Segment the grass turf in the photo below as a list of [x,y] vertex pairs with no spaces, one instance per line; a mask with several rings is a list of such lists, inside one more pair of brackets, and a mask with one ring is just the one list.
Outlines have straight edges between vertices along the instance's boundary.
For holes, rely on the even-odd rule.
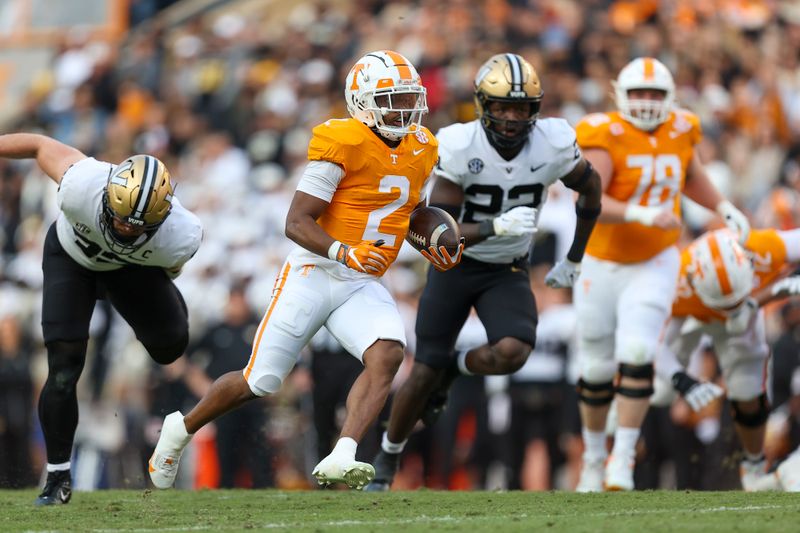
[[261,529],[298,532],[344,531],[408,532],[423,531],[568,532],[572,533],[606,531],[620,532],[663,531],[787,532],[800,530],[800,495],[783,493],[703,492],[648,492],[581,494],[558,492],[444,492],[424,490],[381,494],[327,490],[298,492],[229,490],[209,491],[120,491],[76,492],[70,505],[36,508],[32,504],[37,492],[26,491],[0,491],[0,531],[138,531],[248,531]]

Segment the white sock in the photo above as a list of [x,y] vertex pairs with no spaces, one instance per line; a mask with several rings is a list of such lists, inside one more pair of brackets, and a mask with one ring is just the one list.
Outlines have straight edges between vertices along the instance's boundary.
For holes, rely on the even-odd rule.
[[745,450],[744,455],[746,460],[752,463],[758,463],[763,460],[764,460],[765,456],[762,450],[760,453],[753,454]]
[[616,456],[633,457],[635,456],[635,449],[640,433],[640,428],[621,427],[621,426],[616,429],[614,444],[612,454]]
[[[162,428],[162,436],[165,440],[165,444],[171,448],[180,451],[189,443],[193,435],[188,433],[185,426],[184,417],[178,410],[168,415],[165,419]],[[169,431],[165,434],[165,428]]]
[[407,439],[406,439],[399,443],[394,443],[390,441],[388,437],[387,432],[383,432],[381,448],[384,452],[391,454],[398,454],[402,453],[407,442]]
[[335,446],[330,455],[345,455],[351,459],[355,459],[356,452],[358,443],[353,439],[349,437],[341,437],[337,442]]
[[606,440],[606,435],[604,431],[593,431],[583,428],[582,433],[585,449],[584,454],[584,458],[588,460],[596,460],[605,459],[607,456]]
[[50,472],[63,471],[70,470],[71,464],[68,460],[67,462],[55,464],[47,463],[46,469],[48,473]]
[[467,367],[466,362],[466,357],[469,352],[467,350],[463,350],[458,352],[457,357],[457,364],[460,372],[464,375],[474,375],[474,373],[470,371]]

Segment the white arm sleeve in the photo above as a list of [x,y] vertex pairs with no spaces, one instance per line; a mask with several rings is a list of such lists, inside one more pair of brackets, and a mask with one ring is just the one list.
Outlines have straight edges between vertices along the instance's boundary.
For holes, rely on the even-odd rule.
[[309,161],[297,186],[297,190],[326,201],[330,202],[340,182],[344,175],[344,171],[339,165],[326,161]]
[[781,237],[786,249],[786,262],[793,263],[800,261],[800,229],[792,229],[794,230],[780,231],[777,233]]

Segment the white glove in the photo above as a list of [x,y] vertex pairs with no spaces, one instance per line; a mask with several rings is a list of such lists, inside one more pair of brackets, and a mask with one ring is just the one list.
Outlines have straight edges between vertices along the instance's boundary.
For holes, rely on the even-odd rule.
[[565,288],[572,287],[580,274],[580,263],[573,262],[565,258],[559,261],[545,276],[545,282],[547,286],[554,288]]
[[800,275],[785,278],[773,284],[771,288],[771,294],[774,296],[792,296],[800,294]]
[[676,372],[672,378],[673,387],[677,390],[689,405],[693,411],[698,412],[717,398],[723,395],[724,390],[714,383],[698,381],[684,372]]
[[495,235],[501,236],[503,235],[518,236],[526,234],[531,234],[537,232],[536,221],[537,209],[527,206],[518,206],[493,219],[493,227]]
[[722,388],[715,384],[710,382],[700,382],[690,389],[683,397],[686,401],[695,412],[699,411],[716,399],[722,396],[724,392]]
[[633,204],[629,204],[626,208],[624,215],[624,220],[627,222],[636,222],[646,226],[653,226],[655,218],[665,209],[662,207],[649,207]]
[[719,203],[716,210],[721,216],[728,228],[737,233],[740,244],[744,244],[749,236],[750,229],[750,225],[746,215],[739,210],[729,201],[726,200]]
[[732,335],[741,335],[749,328],[757,314],[758,310],[758,303],[752,298],[748,298],[736,310],[728,314],[725,324],[726,332]]

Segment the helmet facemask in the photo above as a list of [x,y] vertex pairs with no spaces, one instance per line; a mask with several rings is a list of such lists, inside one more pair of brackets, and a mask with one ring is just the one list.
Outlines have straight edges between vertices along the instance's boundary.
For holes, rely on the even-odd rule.
[[420,126],[423,115],[428,112],[425,87],[417,86],[409,87],[392,87],[365,93],[363,100],[365,110],[372,115],[375,129],[385,138],[394,141],[400,140],[407,134],[417,130]]
[[[486,98],[477,93],[476,98],[483,100],[479,107],[482,111],[480,118],[485,131],[494,146],[510,149],[518,147],[525,142],[538,117],[541,104],[541,98],[523,100],[517,99]],[[493,115],[489,109],[493,102],[519,104],[525,102],[529,107],[526,119],[518,120],[513,120]]]

